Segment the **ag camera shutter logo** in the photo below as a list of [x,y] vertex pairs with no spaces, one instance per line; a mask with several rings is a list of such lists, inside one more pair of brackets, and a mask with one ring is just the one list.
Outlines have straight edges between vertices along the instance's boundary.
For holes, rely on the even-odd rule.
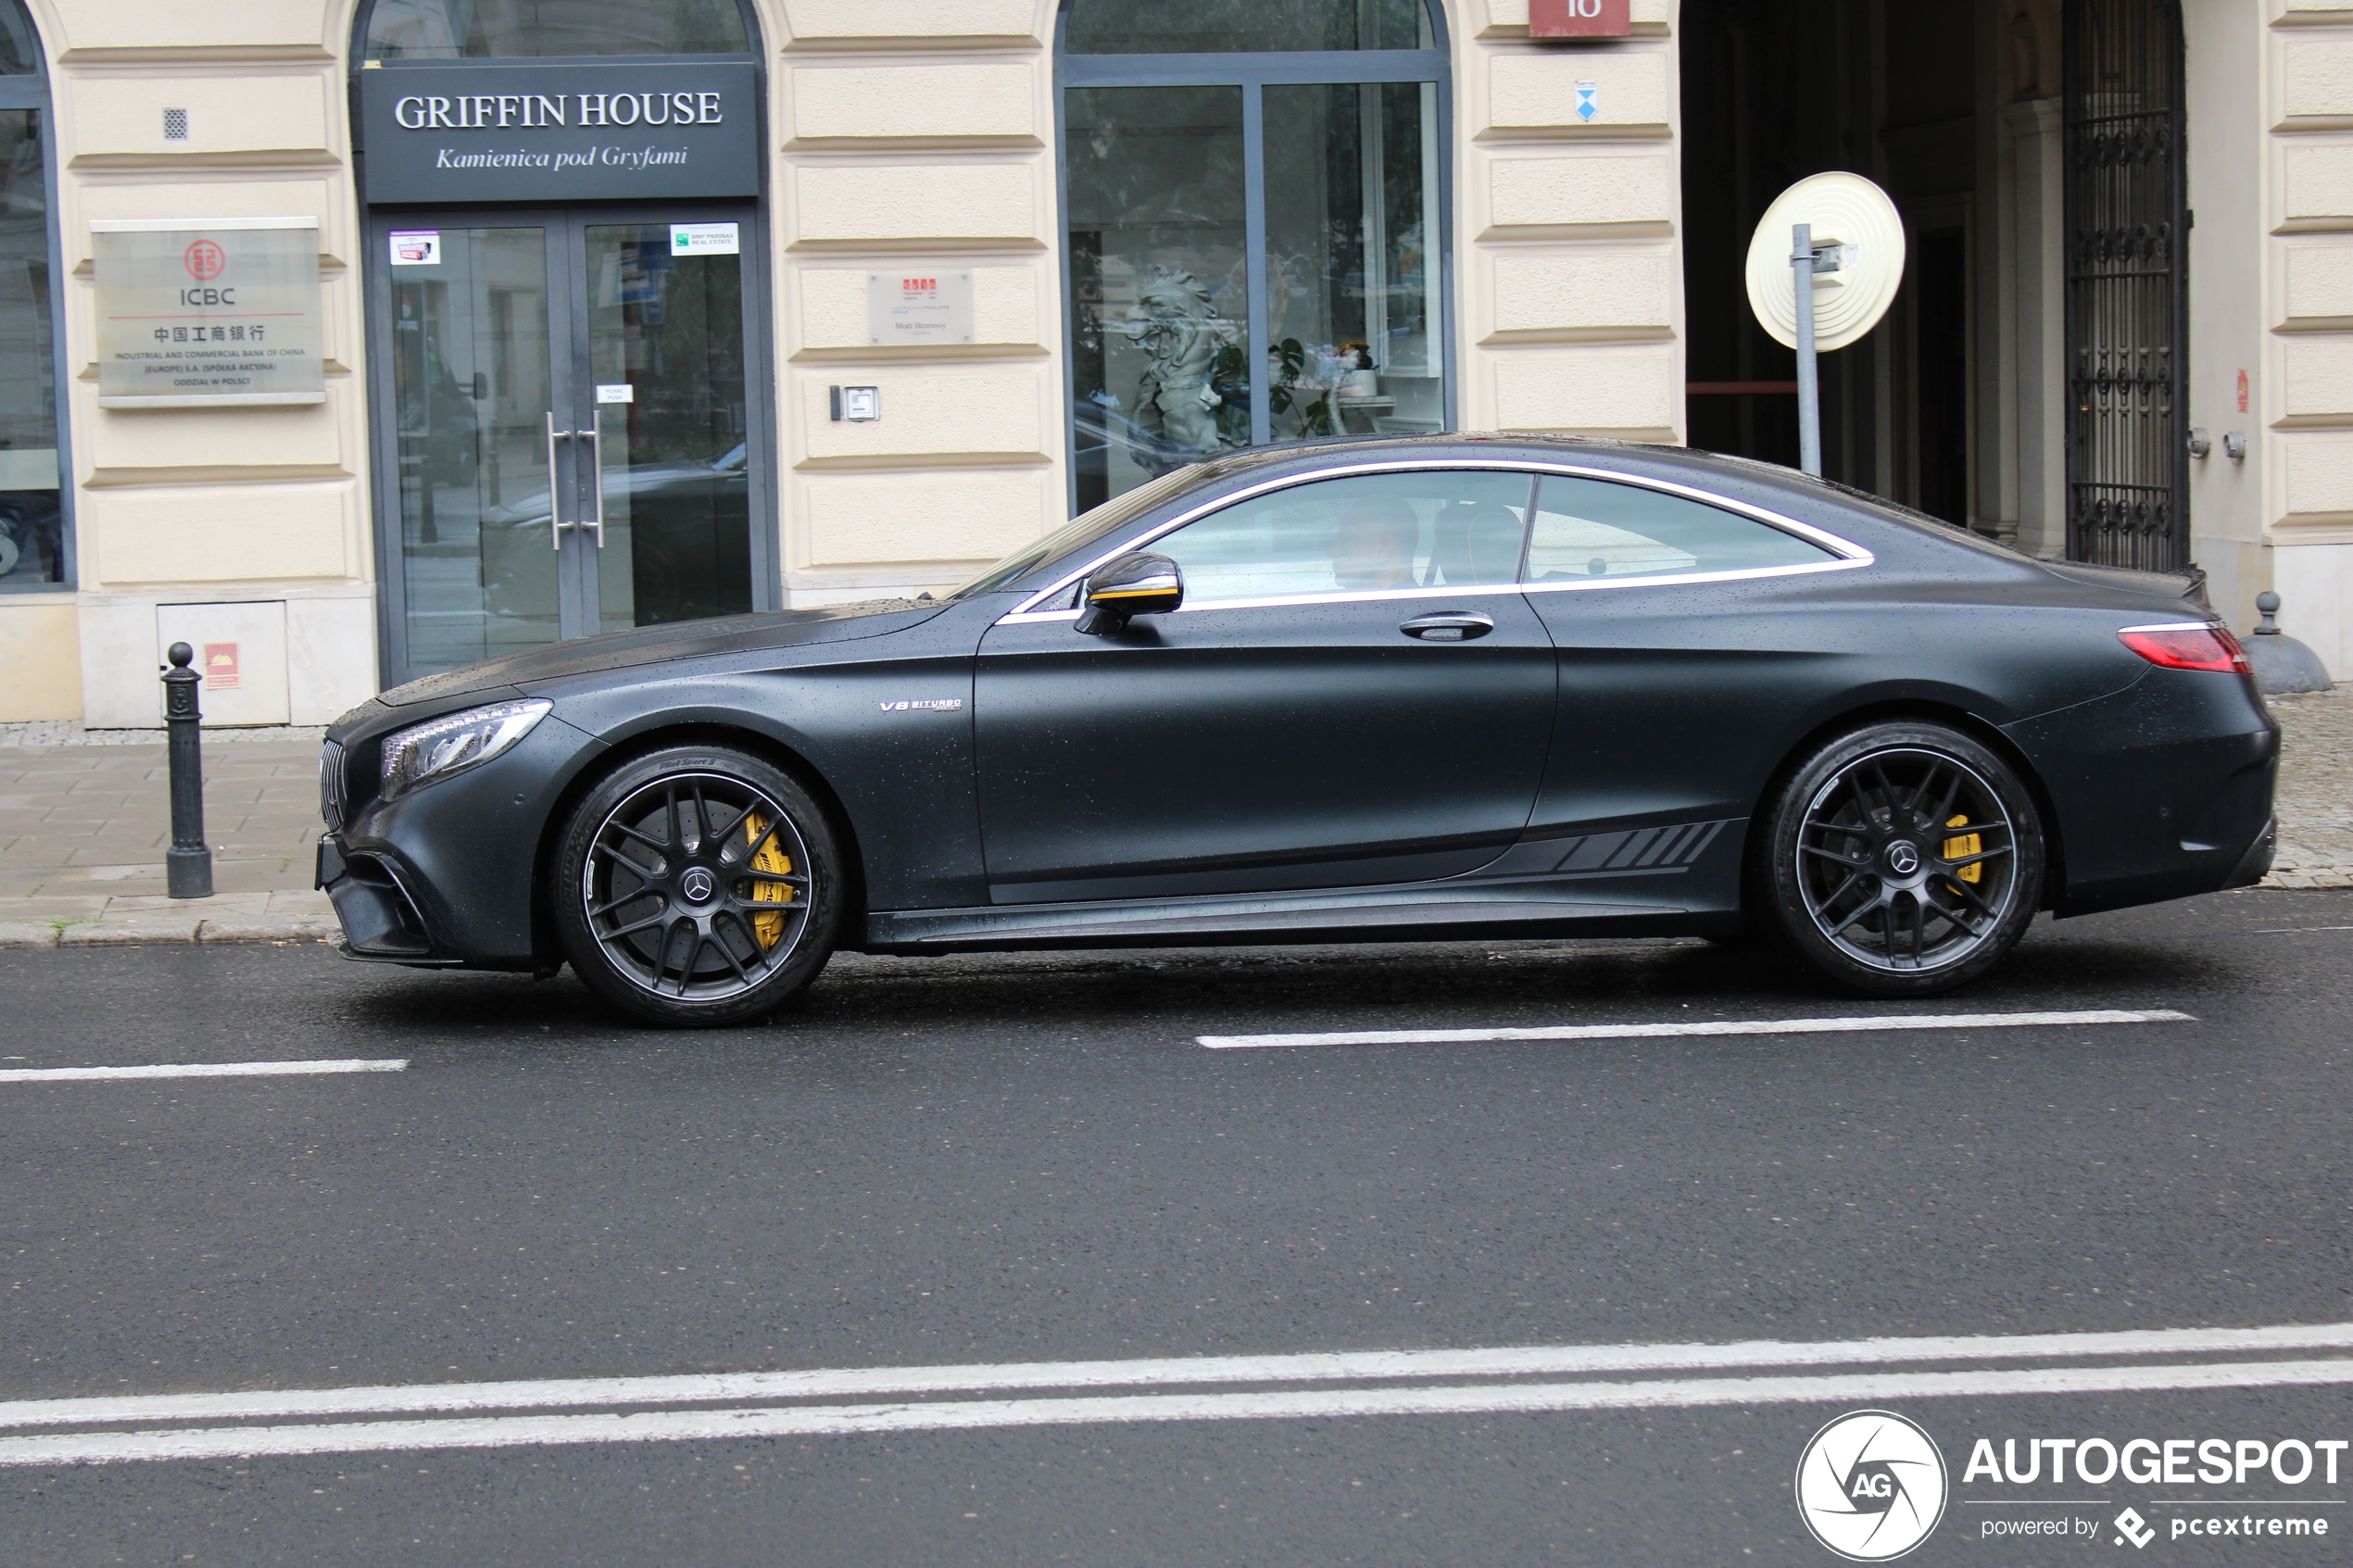
[[1801,1517],[1818,1543],[1836,1555],[1853,1562],[1878,1562],[1899,1558],[1925,1540],[1942,1520],[1949,1497],[1948,1474],[1940,1451],[1925,1431],[1906,1418],[1884,1411],[1865,1411],[1843,1415],[1822,1427],[1806,1445],[1796,1470],[1795,1493]]

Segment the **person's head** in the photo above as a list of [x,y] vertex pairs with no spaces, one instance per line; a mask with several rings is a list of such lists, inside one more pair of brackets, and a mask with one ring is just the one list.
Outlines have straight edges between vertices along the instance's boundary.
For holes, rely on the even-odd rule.
[[1395,497],[1374,497],[1353,504],[1336,530],[1333,550],[1334,574],[1338,587],[1350,590],[1377,590],[1413,584],[1414,550],[1419,534],[1419,522],[1403,500]]

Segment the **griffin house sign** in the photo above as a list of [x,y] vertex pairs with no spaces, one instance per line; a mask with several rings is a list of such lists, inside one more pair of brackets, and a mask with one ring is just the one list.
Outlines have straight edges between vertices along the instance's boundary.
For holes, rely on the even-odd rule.
[[757,72],[749,63],[543,64],[486,66],[463,63],[374,64],[360,73],[363,178],[371,203],[527,202],[756,195],[759,189]]

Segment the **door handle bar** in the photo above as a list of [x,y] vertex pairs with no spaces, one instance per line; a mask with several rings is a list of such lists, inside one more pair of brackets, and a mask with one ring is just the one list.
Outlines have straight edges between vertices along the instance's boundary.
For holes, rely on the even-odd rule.
[[1403,633],[1419,640],[1433,642],[1457,642],[1472,640],[1488,635],[1495,627],[1491,617],[1473,612],[1441,612],[1417,617],[1402,623],[1399,629]]
[[597,547],[601,550],[605,544],[605,508],[601,466],[601,409],[592,410],[592,421],[589,429],[573,433],[589,441],[591,445],[587,471],[587,479],[594,499],[594,513],[584,524],[595,531]]
[[567,525],[560,520],[558,476],[557,441],[568,438],[572,433],[556,431],[553,413],[551,409],[546,413],[547,445],[551,533],[551,546],[560,552],[561,547],[561,532]]

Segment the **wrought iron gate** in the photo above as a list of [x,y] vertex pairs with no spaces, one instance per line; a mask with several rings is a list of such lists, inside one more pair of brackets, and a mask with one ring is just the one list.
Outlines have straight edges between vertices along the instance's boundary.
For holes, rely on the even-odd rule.
[[2186,430],[2187,283],[2183,31],[2180,0],[2067,0],[2065,7],[2065,189],[2068,433],[2068,551],[2074,559],[2161,571],[2184,569],[2189,558]]

